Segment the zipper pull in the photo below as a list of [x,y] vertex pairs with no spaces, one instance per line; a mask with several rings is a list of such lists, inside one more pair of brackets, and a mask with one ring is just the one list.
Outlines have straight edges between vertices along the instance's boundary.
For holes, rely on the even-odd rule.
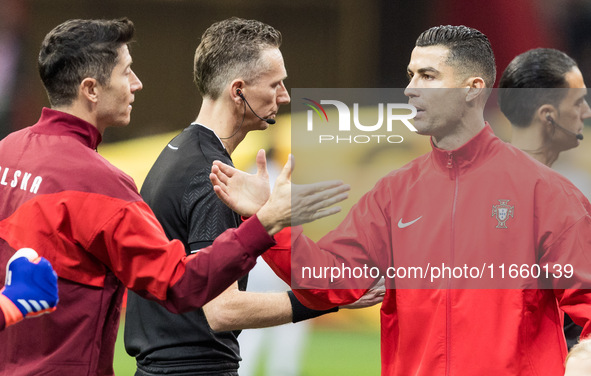
[[448,154],[447,168],[451,169],[453,166],[453,155],[450,151]]

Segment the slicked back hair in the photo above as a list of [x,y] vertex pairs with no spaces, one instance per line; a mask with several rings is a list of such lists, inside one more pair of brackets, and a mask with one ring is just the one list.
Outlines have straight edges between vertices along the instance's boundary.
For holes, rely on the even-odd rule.
[[416,40],[416,47],[424,47],[440,45],[449,48],[449,54],[446,63],[454,68],[456,72],[467,77],[472,76],[482,77],[487,88],[492,88],[494,84],[496,76],[496,68],[494,54],[490,43],[486,35],[475,29],[464,26],[455,26],[447,25],[433,27],[423,32]]
[[558,90],[570,87],[566,79],[566,74],[573,70],[577,65],[575,61],[563,52],[554,49],[538,48],[526,52],[519,55],[512,60],[504,71],[499,83],[499,89],[498,102],[501,110],[513,125],[520,127],[527,127],[535,116],[535,112],[544,104],[550,104],[557,107],[567,94],[567,90]]

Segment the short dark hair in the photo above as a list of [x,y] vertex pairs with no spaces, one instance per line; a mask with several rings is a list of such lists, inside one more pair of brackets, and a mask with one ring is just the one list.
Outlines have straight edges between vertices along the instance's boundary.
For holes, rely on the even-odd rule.
[[499,83],[498,102],[501,110],[514,126],[527,127],[531,122],[537,109],[546,103],[557,107],[567,94],[566,90],[542,90],[546,89],[554,89],[569,88],[565,75],[578,65],[575,61],[563,52],[554,49],[544,48],[536,48],[519,55],[512,60],[504,71]]
[[38,59],[38,70],[52,106],[70,105],[76,97],[79,84],[87,77],[95,78],[102,85],[108,85],[111,73],[117,62],[119,48],[132,40],[134,33],[134,25],[128,18],[123,18],[114,20],[87,20],[77,19],[69,20],[59,25],[47,34],[42,43]]
[[450,50],[446,63],[462,74],[471,75],[475,75],[483,78],[487,87],[491,89],[494,84],[496,76],[496,70],[494,54],[489,40],[486,35],[475,29],[461,25],[459,26],[443,25],[430,28],[422,33],[416,40],[416,47],[423,47],[439,45],[446,47]]
[[203,34],[199,45],[196,50],[194,61],[194,80],[201,95],[214,99],[219,97],[225,85],[235,78],[240,77],[246,81],[253,80],[262,72],[267,65],[265,61],[261,61],[261,52],[268,48],[280,48],[282,40],[281,32],[268,25],[256,20],[249,20],[233,17],[213,24]]

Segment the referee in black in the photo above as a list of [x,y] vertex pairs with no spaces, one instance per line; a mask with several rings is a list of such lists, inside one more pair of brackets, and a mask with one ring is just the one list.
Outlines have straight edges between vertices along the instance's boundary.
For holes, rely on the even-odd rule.
[[[214,24],[206,30],[196,51],[194,63],[194,80],[203,98],[202,106],[196,120],[166,145],[148,175],[140,193],[155,213],[169,238],[182,240],[189,255],[207,246],[223,231],[241,225],[241,217],[223,204],[214,193],[209,177],[213,160],[219,160],[232,166],[231,154],[249,131],[265,130],[274,120],[280,106],[291,102],[283,81],[287,75],[280,49],[282,35],[275,28],[258,21],[232,18]],[[304,320],[337,310],[321,311],[311,310],[302,305],[291,292],[271,293],[246,292],[246,276],[200,310],[180,315],[171,314],[161,307],[130,292],[128,299],[125,330],[125,346],[128,353],[137,359],[137,376],[168,375],[212,375],[237,376],[240,358],[237,337],[241,329],[266,327]],[[260,173],[266,176],[266,167],[263,153],[256,156]],[[358,302],[358,307],[372,305],[382,300],[378,296]]]

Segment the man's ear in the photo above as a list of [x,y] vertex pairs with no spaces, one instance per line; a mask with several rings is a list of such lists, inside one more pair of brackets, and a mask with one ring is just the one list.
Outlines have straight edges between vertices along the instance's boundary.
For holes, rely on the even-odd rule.
[[79,95],[88,101],[92,103],[96,103],[98,101],[99,87],[98,81],[96,79],[87,77],[80,83],[79,88]]
[[486,88],[486,84],[483,78],[479,77],[471,77],[466,80],[467,85],[466,86],[467,90],[466,97],[466,101],[471,101],[479,97],[485,92]]
[[548,126],[553,126],[552,122],[556,120],[558,113],[557,109],[553,105],[549,104],[544,104],[538,108],[535,112],[534,116],[535,120],[539,121],[539,122]]
[[230,95],[232,100],[235,104],[239,104],[242,105],[243,100],[240,94],[244,95],[244,90],[245,84],[244,80],[240,79],[236,79],[231,82],[230,87]]

